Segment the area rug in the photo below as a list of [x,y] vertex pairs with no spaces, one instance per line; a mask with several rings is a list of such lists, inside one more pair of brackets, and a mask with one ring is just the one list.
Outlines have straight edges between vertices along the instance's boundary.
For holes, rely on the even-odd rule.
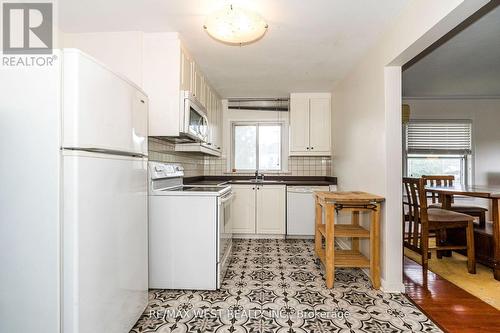
[[[467,270],[467,257],[452,251],[452,257],[444,257],[441,259],[437,259],[435,251],[432,251],[432,257],[429,261],[429,270],[463,289],[487,303],[500,310],[500,281],[495,280],[491,269],[478,263],[476,269],[476,274],[469,274]],[[404,252],[405,256],[421,264],[421,255],[405,247]]]

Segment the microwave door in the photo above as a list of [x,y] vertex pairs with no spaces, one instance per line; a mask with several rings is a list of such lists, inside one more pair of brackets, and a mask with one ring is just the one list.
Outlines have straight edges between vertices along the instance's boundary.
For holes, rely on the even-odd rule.
[[189,133],[195,136],[199,140],[205,142],[207,141],[208,131],[208,121],[205,115],[201,112],[199,112],[196,108],[190,107],[189,128]]
[[200,122],[200,126],[199,128],[200,132],[200,136],[203,142],[207,142],[208,140],[208,121],[206,117],[202,116]]
[[200,134],[200,125],[202,122],[202,117],[194,108],[190,107],[189,114],[188,133],[198,138],[199,138]]

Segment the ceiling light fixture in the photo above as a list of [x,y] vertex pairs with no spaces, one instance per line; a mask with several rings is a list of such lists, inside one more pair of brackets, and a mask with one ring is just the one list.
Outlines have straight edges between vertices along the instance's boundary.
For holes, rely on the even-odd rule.
[[232,45],[242,45],[249,44],[258,40],[267,32],[268,25],[261,16],[256,13],[229,5],[229,6],[208,16],[203,27],[206,32],[216,40]]

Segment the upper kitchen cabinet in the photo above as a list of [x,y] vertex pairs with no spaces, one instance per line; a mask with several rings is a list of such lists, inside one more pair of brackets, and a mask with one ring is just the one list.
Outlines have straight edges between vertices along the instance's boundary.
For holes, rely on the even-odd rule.
[[149,136],[172,137],[179,136],[181,119],[182,109],[180,93],[184,85],[187,85],[187,76],[183,82],[182,75],[187,74],[182,63],[183,54],[180,41],[176,33],[150,33],[144,34],[143,45],[143,88],[147,93],[150,101],[149,108]]
[[290,150],[291,156],[293,153],[308,152],[309,146],[310,131],[309,102],[308,96],[292,94],[290,101]]
[[209,125],[209,133],[208,144],[212,146],[214,146],[215,140],[215,127],[217,126],[217,122],[216,111],[214,107],[216,96],[208,84],[206,85],[205,94],[205,102],[206,106]]
[[[220,156],[221,146],[221,135],[218,134],[221,121],[217,107],[221,102],[220,98],[203,74],[195,60],[183,46],[177,33],[145,33],[143,41],[143,86],[149,97],[149,136],[176,138],[180,136],[183,126],[185,114],[184,109],[184,92],[189,91],[196,101],[203,107],[200,112],[206,112],[209,119],[208,133],[213,133],[207,141],[196,144],[208,145],[219,149],[203,149],[203,153]],[[186,152],[192,150],[183,150],[187,145],[178,149]]]
[[210,128],[210,143],[217,151],[221,152],[222,148],[222,102],[220,97],[212,90],[210,96],[211,97],[210,104],[210,110],[211,110],[209,118]]
[[331,154],[331,105],[330,96],[323,98],[311,98],[309,101],[309,106],[310,110],[309,114],[310,144],[310,149],[313,152],[325,153],[329,155]]
[[207,144],[221,153],[222,147],[222,102],[220,96],[211,87],[208,83],[208,81],[205,81],[205,104],[206,106],[209,125],[209,138]]
[[192,84],[193,73],[192,69],[194,63],[191,57],[187,52],[185,49],[181,48],[181,76],[180,89],[186,91],[193,91]]
[[331,94],[327,93],[292,93],[290,97],[290,156],[327,156],[331,155]]
[[199,67],[196,63],[193,62],[192,68],[193,74],[193,88],[192,92],[195,97],[199,100],[202,105],[206,107],[206,90],[205,79]]
[[223,107],[222,100],[219,96],[216,101],[216,106],[217,118],[218,118],[216,130],[217,132],[217,137],[216,141],[217,145],[217,149],[222,152],[223,138]]

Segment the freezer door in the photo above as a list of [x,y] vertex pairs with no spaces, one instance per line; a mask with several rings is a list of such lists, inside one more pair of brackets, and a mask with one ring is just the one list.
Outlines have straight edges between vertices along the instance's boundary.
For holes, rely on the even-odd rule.
[[79,51],[72,49],[63,50],[63,148],[95,149],[109,150],[137,154],[147,155],[148,103],[147,96],[135,85]]
[[59,61],[54,61],[53,66],[0,66],[0,150],[1,154],[0,161],[0,332],[24,332],[53,333],[59,330],[60,316],[59,271],[60,265],[59,256],[60,226],[59,221],[60,205],[59,201],[60,173],[60,123],[59,104],[60,98]]
[[147,162],[142,159],[81,152],[77,153],[65,152],[63,156],[64,177],[63,219],[63,333],[93,333],[97,332],[116,333],[128,332],[141,315],[147,304],[148,274],[147,189]]

